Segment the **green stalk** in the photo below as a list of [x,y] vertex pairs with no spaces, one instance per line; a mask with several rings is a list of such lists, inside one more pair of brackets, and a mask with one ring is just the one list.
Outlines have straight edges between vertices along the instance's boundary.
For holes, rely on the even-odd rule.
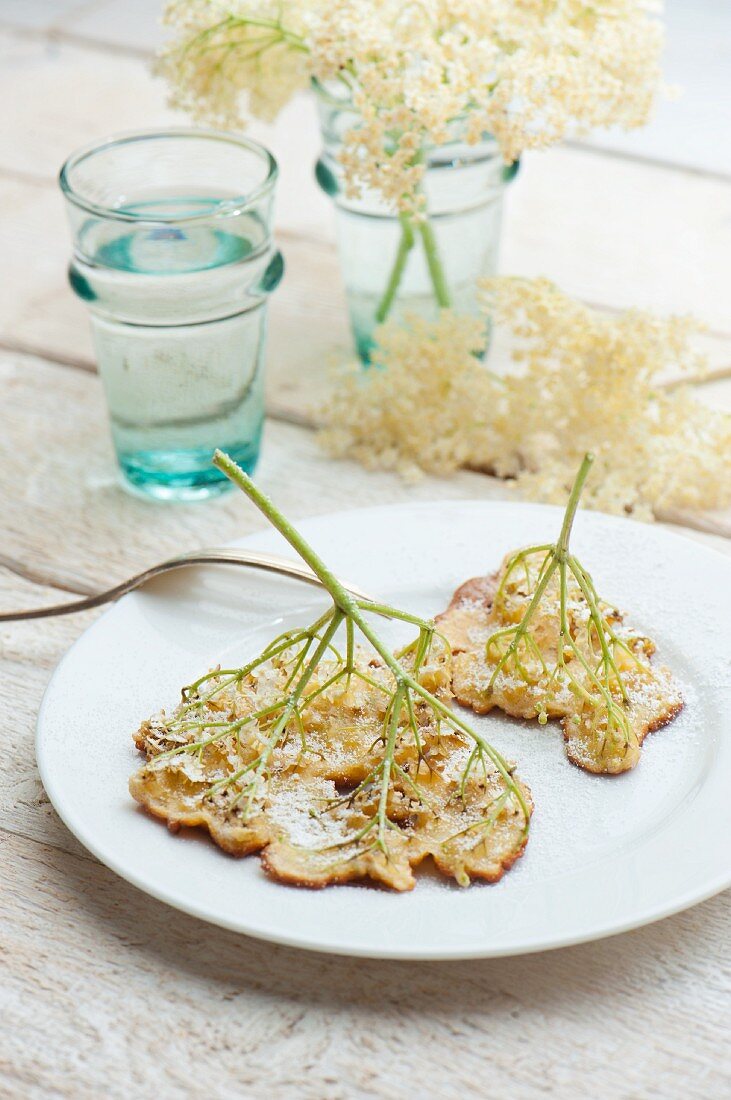
[[387,806],[389,789],[394,762],[395,747],[399,724],[399,716],[406,692],[405,686],[399,686],[393,698],[389,721],[382,768],[381,785],[377,810],[378,830],[378,840],[385,854],[385,832],[387,819]]
[[399,218],[401,225],[401,236],[397,253],[385,291],[375,313],[375,320],[379,325],[385,321],[390,312],[405,270],[409,255],[414,245],[414,233],[410,220],[407,215],[401,214]]
[[[301,52],[310,53],[309,48],[301,36],[285,27],[281,22],[263,18],[256,18],[251,16],[241,17],[231,15],[206,29],[186,43],[181,51],[183,55],[197,46],[202,53],[204,43],[219,32],[231,27],[245,27],[249,26],[272,31],[280,36],[279,40],[285,42],[291,48]],[[213,48],[217,48],[215,42]]]
[[336,612],[324,633],[316,650],[296,686],[286,699],[284,710],[282,714],[275,724],[272,734],[264,751],[261,755],[260,770],[265,767],[302,695],[328,648],[330,641],[335,634],[342,620],[343,616],[340,612]]
[[519,644],[527,630],[531,619],[542,598],[546,588],[556,569],[556,564],[554,561],[550,567],[546,569],[526,611],[517,628],[509,627],[497,631],[489,637],[486,646],[486,656],[489,661],[490,649],[495,640],[513,634],[513,639],[508,648],[498,662],[492,675],[488,687],[488,694],[493,690],[497,676],[511,657],[516,657]]
[[[581,494],[594,459],[593,454],[587,453],[582,461],[571,490],[558,541],[548,548],[531,600],[518,624],[495,631],[486,641],[486,657],[489,663],[492,646],[501,639],[510,637],[511,641],[505,652],[498,660],[490,680],[488,691],[492,690],[498,675],[512,658],[519,674],[528,683],[528,676],[519,663],[518,647],[523,638],[540,660],[544,675],[548,673],[540,648],[528,628],[551,578],[559,571],[559,640],[557,662],[548,682],[547,693],[559,672],[566,677],[575,693],[596,712],[606,711],[608,733],[614,738],[618,733],[629,746],[633,733],[626,711],[613,697],[610,678],[614,677],[621,691],[624,704],[628,703],[628,692],[614,657],[612,646],[619,645],[640,664],[639,660],[603,619],[597,594],[589,575],[578,560],[569,551],[570,537]],[[568,574],[573,576],[583,596],[598,641],[602,672],[592,667],[572,636],[568,613]],[[535,547],[516,553],[507,567],[495,600],[496,605],[513,570],[527,554],[547,547]],[[573,674],[566,661],[564,651],[568,647],[586,676],[587,687]],[[589,634],[589,643],[592,650],[594,644]]]
[[224,452],[216,450],[213,459],[213,464],[241,489],[280,533],[318,577],[338,608],[353,619],[356,624],[360,626],[360,616],[356,600],[345,588],[320,557],[266,495],[262,493],[251,478]]
[[[415,243],[414,228],[408,215],[402,214],[398,216],[401,224],[401,238],[386,288],[376,310],[375,321],[380,325],[386,320],[392,308],[405,271],[410,253]],[[444,271],[439,254],[436,237],[431,224],[427,218],[418,225],[436,301],[440,308],[449,308],[452,302]]]
[[440,308],[450,308],[452,303],[443,268],[438,252],[436,237],[428,217],[418,224],[423,243],[431,280],[435,294],[436,300]]
[[[345,588],[325,563],[288,520],[278,510],[271,500],[261,492],[250,477],[227,455],[217,449],[213,460],[214,464],[240,488],[284,537],[318,577],[338,608],[351,619],[382,658],[400,686],[411,679],[401,665],[375,634],[361,612],[358,602]],[[422,622],[423,627],[429,626]]]
[[[570,535],[583,488],[594,459],[593,453],[586,453],[576,476],[568,501],[559,538],[555,546],[549,546],[545,561],[532,598],[518,626],[502,628],[491,635],[486,644],[486,656],[489,661],[491,646],[500,638],[512,636],[512,641],[496,665],[489,683],[488,692],[492,692],[498,675],[512,657],[518,661],[518,646],[526,634],[532,618],[555,571],[559,566],[561,576],[560,611],[561,616],[560,631],[561,638],[569,631],[565,621],[566,609],[565,573]],[[524,551],[520,552],[507,570],[496,599],[500,596],[508,576]]]
[[[255,762],[213,784],[208,793],[212,793],[235,782],[249,771],[255,771],[248,797],[245,818],[249,816],[256,791],[256,782],[264,773],[275,749],[279,743],[291,718],[296,715],[299,700],[328,648],[331,640],[343,619],[342,613],[336,610],[314,653],[295,688],[284,698],[282,711],[268,736],[266,745]],[[237,797],[236,801],[243,796],[247,788],[243,789]]]
[[581,494],[586,480],[594,460],[594,454],[587,453],[584,457],[576,476],[569,498],[559,538],[556,547],[556,557],[565,561],[567,556],[570,535]]

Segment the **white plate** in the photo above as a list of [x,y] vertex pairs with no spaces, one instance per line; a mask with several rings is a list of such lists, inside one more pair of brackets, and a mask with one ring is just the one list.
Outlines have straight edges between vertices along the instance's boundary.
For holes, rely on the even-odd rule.
[[[311,891],[280,885],[265,877],[256,857],[234,861],[195,833],[173,835],[137,808],[127,792],[128,775],[141,763],[130,738],[142,719],[179,698],[179,688],[218,661],[242,663],[285,626],[310,622],[326,598],[294,581],[225,568],[180,572],[122,600],[91,626],[62,660],[46,692],[38,722],[37,758],[44,785],[57,812],[80,841],[114,871],[144,891],[195,916],[263,939],[335,953],[391,958],[442,959],[517,954],[581,942],[636,927],[692,905],[731,885],[731,739],[727,736],[731,699],[731,563],[723,555],[657,528],[589,513],[578,514],[572,545],[592,573],[600,593],[630,612],[630,621],[648,632],[683,684],[687,705],[679,719],[647,739],[636,771],[614,778],[590,776],[567,763],[559,727],[517,722],[495,713],[476,721],[485,736],[517,764],[536,801],[527,853],[498,884],[461,888],[422,874],[413,893],[399,895],[361,885]],[[300,528],[335,570],[376,596],[429,617],[443,608],[457,583],[493,569],[508,549],[557,536],[560,511],[539,505],[456,502],[373,508],[308,520]],[[267,531],[240,544],[282,552],[281,538]]]

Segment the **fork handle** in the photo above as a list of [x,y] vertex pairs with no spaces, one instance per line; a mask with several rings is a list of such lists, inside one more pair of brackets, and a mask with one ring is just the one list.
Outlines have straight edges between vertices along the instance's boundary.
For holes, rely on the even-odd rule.
[[[225,564],[242,565],[290,576],[321,588],[321,583],[306,565],[267,553],[255,551],[217,549],[193,551],[154,566],[103,592],[66,603],[39,608],[10,612],[0,612],[0,622],[20,621],[67,615],[95,608],[118,599],[122,596],[142,586],[155,577],[174,570],[204,564]],[[354,594],[360,597],[362,593],[354,589]]]

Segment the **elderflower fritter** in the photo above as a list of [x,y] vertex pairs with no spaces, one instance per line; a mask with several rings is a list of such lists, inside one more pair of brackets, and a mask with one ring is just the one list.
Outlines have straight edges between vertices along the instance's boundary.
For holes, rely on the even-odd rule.
[[518,487],[531,498],[562,503],[580,458],[587,450],[596,454],[595,474],[584,501],[589,507],[646,519],[675,508],[721,508],[731,503],[731,416],[700,404],[689,385],[666,391],[657,382],[670,366],[681,376],[697,375],[702,364],[690,339],[697,327],[689,317],[660,318],[637,310],[610,317],[568,297],[549,281],[501,277],[484,283],[486,301],[497,329],[506,328],[512,340],[515,371],[498,380],[471,352],[478,344],[479,321],[444,310],[437,322],[414,320],[404,329],[388,324],[380,330],[375,361],[382,369],[353,373],[339,379],[324,411],[323,446],[335,457],[353,457],[370,468],[392,468],[412,478],[423,472],[446,475],[461,467],[478,468],[516,479]]
[[[134,739],[148,761],[130,780],[130,792],[139,803],[172,826],[203,826],[222,849],[240,856],[263,849],[262,864],[275,879],[311,887],[369,877],[399,891],[414,887],[413,867],[431,855],[439,869],[466,887],[473,877],[496,882],[524,851],[533,801],[513,768],[483,737],[450,708],[451,650],[433,623],[406,612],[350,595],[305,540],[230,457],[217,451],[213,462],[245,493],[312,569],[332,598],[331,607],[310,626],[284,631],[243,667],[211,670],[183,689],[181,703],[172,715],[160,714],[142,725]],[[417,637],[394,654],[379,638],[371,620],[382,616],[417,628]]]
[[161,58],[161,69],[172,85],[174,105],[226,127],[238,124],[244,113],[270,119],[310,77],[345,85],[360,119],[346,136],[342,162],[351,188],[372,187],[402,213],[420,212],[424,149],[448,141],[455,121],[462,120],[468,141],[475,143],[491,132],[509,163],[526,149],[549,146],[568,133],[611,124],[632,128],[646,123],[660,84],[659,58],[663,35],[657,15],[660,5],[637,0],[598,0],[590,6],[580,0],[424,0],[408,3],[397,0],[169,0],[164,20],[175,31]]
[[453,652],[452,687],[458,702],[483,714],[497,707],[511,715],[547,724],[550,718],[560,718],[570,761],[596,774],[614,774],[632,769],[638,762],[644,737],[674,719],[685,703],[669,669],[651,664],[655,646],[651,639],[624,625],[622,613],[599,597],[589,572],[571,550],[571,532],[582,490],[594,458],[587,453],[576,475],[557,542],[526,546],[506,556],[498,572],[462,583],[437,621]]

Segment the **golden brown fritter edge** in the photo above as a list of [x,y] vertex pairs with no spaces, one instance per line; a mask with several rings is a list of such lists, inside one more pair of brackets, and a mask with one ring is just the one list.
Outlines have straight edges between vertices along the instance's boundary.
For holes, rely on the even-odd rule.
[[453,655],[470,650],[473,646],[469,636],[469,630],[485,625],[497,589],[499,573],[496,571],[487,575],[469,579],[458,587],[453,594],[448,607],[435,618],[436,625],[449,642]]
[[[137,802],[154,817],[165,821],[172,832],[177,832],[182,826],[205,829],[217,845],[232,856],[241,857],[259,852],[263,869],[279,882],[310,888],[368,880],[400,892],[412,890],[416,882],[412,869],[431,856],[439,872],[464,884],[473,879],[496,883],[522,855],[528,839],[521,823],[524,819],[515,811],[506,818],[500,817],[484,842],[472,844],[458,834],[465,824],[484,817],[483,804],[497,792],[488,790],[488,780],[472,776],[467,786],[467,803],[458,798],[454,782],[445,784],[438,771],[429,770],[421,780],[440,808],[437,820],[428,814],[413,830],[394,837],[388,860],[380,851],[364,851],[343,862],[296,846],[276,827],[276,817],[264,810],[244,826],[229,818],[224,792],[217,795],[215,805],[201,799],[210,782],[189,775],[186,767],[155,769],[155,758],[167,745],[159,742],[159,729],[153,721],[144,723],[133,737],[137,748],[148,760],[130,779],[129,790]],[[329,788],[318,793],[336,796],[340,770],[336,768],[333,776],[308,775],[305,781]],[[523,782],[519,784],[530,814],[534,808],[530,791]],[[399,818],[398,808],[389,815],[394,822]],[[448,757],[456,747],[446,748],[447,737],[443,743]],[[286,787],[286,774],[281,774],[279,784]],[[460,811],[471,813],[471,817],[460,817]],[[216,754],[217,746],[206,751]],[[406,806],[401,815],[411,812]]]

